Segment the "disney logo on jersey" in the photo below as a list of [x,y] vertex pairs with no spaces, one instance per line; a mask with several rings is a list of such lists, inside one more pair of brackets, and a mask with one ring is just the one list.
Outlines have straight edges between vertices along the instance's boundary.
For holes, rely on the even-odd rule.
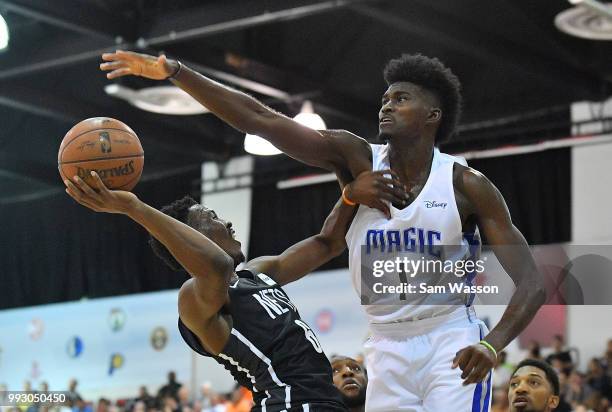
[[290,311],[298,312],[296,308],[286,295],[279,289],[270,288],[268,289],[261,290],[252,295],[261,306],[265,309],[269,316],[273,319]]
[[440,208],[445,209],[447,205],[447,203],[445,202],[437,202],[434,200],[425,200],[424,203],[425,203],[425,207],[429,209],[430,208]]

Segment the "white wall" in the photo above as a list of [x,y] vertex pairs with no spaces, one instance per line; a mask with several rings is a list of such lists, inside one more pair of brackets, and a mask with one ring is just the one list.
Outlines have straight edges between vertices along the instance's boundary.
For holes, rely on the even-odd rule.
[[612,143],[572,147],[572,228],[573,242],[577,244],[612,244]]

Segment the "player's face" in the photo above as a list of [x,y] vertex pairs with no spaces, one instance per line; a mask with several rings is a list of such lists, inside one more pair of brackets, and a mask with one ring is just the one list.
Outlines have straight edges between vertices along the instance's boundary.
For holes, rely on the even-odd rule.
[[353,399],[363,397],[363,401],[365,401],[365,391],[367,384],[367,380],[363,366],[356,361],[350,358],[342,358],[332,362],[333,378],[334,385],[340,390],[345,399]]
[[[398,82],[390,85],[382,97],[381,106],[379,113],[379,134],[391,137],[396,135],[419,136],[425,128],[439,121],[440,111],[435,105],[435,99],[432,94],[428,92],[421,87],[412,83],[406,82]],[[431,113],[437,113],[437,117]]]
[[509,399],[511,412],[545,412],[552,411],[559,404],[559,397],[554,395],[552,387],[546,378],[545,372],[538,368],[531,366],[524,366],[517,370],[510,381],[508,397]]
[[214,211],[199,204],[190,207],[187,220],[187,224],[206,236],[215,243],[233,258],[235,263],[237,264],[245,260],[244,256],[241,250],[241,243],[235,239],[235,232],[232,227],[232,223],[220,219]]

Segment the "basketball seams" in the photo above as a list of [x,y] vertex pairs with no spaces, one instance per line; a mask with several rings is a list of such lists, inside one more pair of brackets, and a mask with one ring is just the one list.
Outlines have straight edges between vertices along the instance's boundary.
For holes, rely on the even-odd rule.
[[77,163],[95,162],[100,161],[119,160],[123,159],[132,158],[144,157],[144,152],[141,152],[141,153],[115,157],[101,157],[81,160],[67,161],[66,162],[60,161],[59,160],[58,165],[67,165]]
[[[118,187],[114,189],[109,189],[112,190],[127,190],[123,188],[125,188],[131,185],[134,180],[138,180],[142,175],[142,169],[139,174],[129,181],[121,186]],[[132,186],[131,188],[130,186],[130,190],[134,187]]]
[[[113,188],[109,188],[109,190],[127,190],[123,188],[125,188],[132,184],[135,180],[137,181],[142,175],[143,170],[141,168],[139,173],[131,179],[125,183],[118,187]],[[69,165],[70,163],[59,164],[60,168],[59,166],[60,175],[65,178],[66,174],[61,166],[65,165]],[[128,156],[137,158],[142,157],[142,158],[145,156]],[[112,160],[110,159],[99,159],[102,160]],[[144,165],[144,158],[143,160],[143,167]]]

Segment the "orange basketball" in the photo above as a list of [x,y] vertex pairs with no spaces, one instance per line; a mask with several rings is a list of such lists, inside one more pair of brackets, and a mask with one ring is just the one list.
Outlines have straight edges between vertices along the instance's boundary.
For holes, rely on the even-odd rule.
[[103,117],[84,119],[69,130],[61,142],[58,155],[58,167],[62,180],[71,179],[76,175],[91,185],[93,182],[90,171],[95,171],[100,177],[107,187],[111,189],[130,190],[137,184],[141,176],[144,164],[144,152],[138,137],[131,128],[119,120]]

